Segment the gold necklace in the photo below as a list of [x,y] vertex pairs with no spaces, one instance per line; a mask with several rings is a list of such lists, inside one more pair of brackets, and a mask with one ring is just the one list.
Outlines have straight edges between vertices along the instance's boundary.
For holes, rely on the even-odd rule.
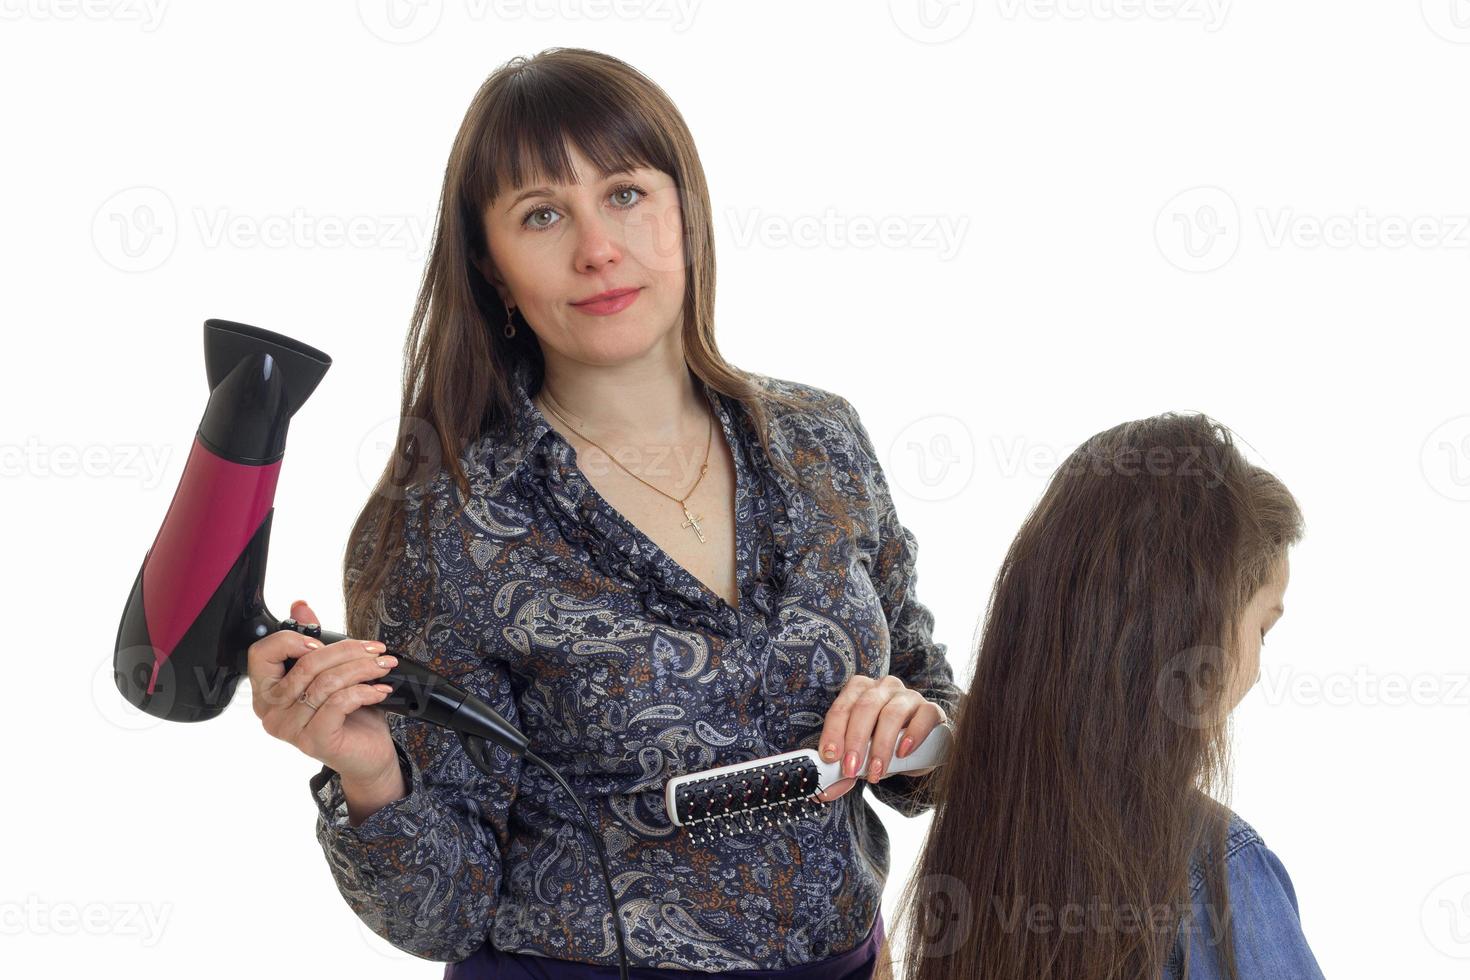
[[699,484],[708,468],[708,461],[713,429],[713,416],[710,417],[704,461],[694,484],[682,499],[672,496],[633,473],[614,458],[612,453],[577,430],[555,406],[555,401],[543,383],[541,393],[545,396],[548,408],[575,433],[580,437],[603,451],[609,459],[636,479],[668,498],[677,502],[683,510],[686,519],[680,527],[692,527],[701,543],[705,543],[706,539],[700,524],[704,516],[691,513],[687,505],[687,501]]

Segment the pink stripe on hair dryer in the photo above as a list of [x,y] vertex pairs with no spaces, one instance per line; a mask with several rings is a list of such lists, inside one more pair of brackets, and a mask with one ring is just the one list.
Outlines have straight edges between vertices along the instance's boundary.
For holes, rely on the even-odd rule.
[[[240,323],[210,318],[204,325],[205,362],[211,393],[178,488],[133,585],[118,629],[114,660],[115,682],[126,700],[146,713],[170,721],[204,721],[219,715],[233,698],[251,643],[273,631],[292,628],[332,644],[345,636],[275,618],[265,608],[262,595],[275,491],[291,418],[316,388],[332,362],[325,353],[287,337]],[[399,663],[376,682],[390,684],[395,690],[376,706],[496,742],[517,755],[527,748],[527,738],[484,702],[402,654]]]

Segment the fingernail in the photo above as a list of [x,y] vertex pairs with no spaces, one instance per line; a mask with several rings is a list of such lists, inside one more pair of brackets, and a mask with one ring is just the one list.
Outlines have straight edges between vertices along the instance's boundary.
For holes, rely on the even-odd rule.
[[829,761],[835,760],[837,756],[837,747],[833,744],[828,744],[824,750],[824,757]]
[[368,653],[377,654],[382,653],[386,651],[386,646],[380,642],[374,641],[366,641],[364,645],[365,649]]
[[901,744],[898,755],[902,756],[906,756],[911,749],[913,744],[913,739],[910,737],[906,737]]
[[882,760],[875,760],[870,767],[871,780],[876,780],[880,775],[882,768]]
[[843,773],[845,777],[850,777],[856,774],[858,760],[855,752],[849,752],[844,759]]
[[379,667],[386,668],[397,664],[397,660],[396,657],[390,656],[381,656],[376,658],[375,662]]
[[313,640],[307,640],[305,644],[306,649],[310,650],[319,648],[322,645]]

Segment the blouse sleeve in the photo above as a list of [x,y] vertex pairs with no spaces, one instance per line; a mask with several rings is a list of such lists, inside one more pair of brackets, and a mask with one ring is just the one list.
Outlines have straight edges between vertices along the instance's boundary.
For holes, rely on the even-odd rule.
[[[1281,860],[1257,837],[1229,855],[1226,861],[1230,907],[1230,928],[1241,980],[1323,980],[1323,974],[1304,936],[1294,888]],[[1226,976],[1217,949],[1223,937],[1222,916],[1205,902],[1206,887],[1200,886],[1194,893],[1191,918],[1181,939],[1182,957],[1188,961],[1188,976],[1197,980],[1217,980]]]
[[[849,424],[856,437],[860,458],[857,462],[869,485],[864,489],[877,512],[877,554],[871,574],[888,623],[891,649],[890,672],[929,700],[941,704],[948,719],[956,718],[964,695],[954,682],[946,646],[933,638],[934,615],[917,597],[917,540],[899,520],[889,487],[870,436],[853,406],[844,400]],[[932,808],[935,802],[926,791],[927,776],[896,774],[866,786],[881,802],[906,816],[916,816]]]
[[[388,712],[387,717],[408,793],[369,815],[356,827],[350,827],[339,774],[325,765],[309,784],[318,809],[316,834],[338,889],[354,913],[374,932],[399,949],[433,961],[457,962],[475,953],[491,934],[502,875],[502,848],[507,840],[508,812],[518,784],[521,759],[498,745],[488,745],[493,776],[487,776],[468,759],[456,733],[413,717]],[[416,658],[484,701],[519,728],[516,704],[505,668],[479,657],[477,634],[455,591],[437,587],[433,558],[425,553],[422,532],[410,508],[404,558],[381,596],[377,636],[394,654]]]

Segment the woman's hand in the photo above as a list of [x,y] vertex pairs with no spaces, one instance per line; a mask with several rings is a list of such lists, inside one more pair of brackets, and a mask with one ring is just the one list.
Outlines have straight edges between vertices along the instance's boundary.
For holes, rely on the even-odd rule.
[[[904,757],[912,753],[936,727],[948,720],[944,708],[905,686],[899,678],[889,675],[876,679],[863,675],[854,675],[846,684],[827,713],[819,746],[823,761],[843,760],[842,778],[815,798],[822,802],[833,802],[853,788],[857,777],[875,783],[888,774],[899,732],[906,729],[904,744],[898,747],[898,757]],[[858,775],[855,770],[872,741],[868,772]],[[919,776],[933,771],[933,766],[904,774]]]
[[[401,771],[384,712],[358,709],[381,702],[391,689],[386,685],[367,683],[386,674],[398,661],[390,655],[376,662],[385,649],[382,643],[347,638],[328,646],[292,630],[277,630],[251,644],[246,658],[254,709],[266,731],[340,773],[344,781],[366,786],[396,775],[401,779]],[[317,623],[317,616],[304,601],[292,604],[291,617],[302,623]],[[288,672],[283,665],[287,657],[297,660]],[[299,700],[304,691],[315,707]]]

